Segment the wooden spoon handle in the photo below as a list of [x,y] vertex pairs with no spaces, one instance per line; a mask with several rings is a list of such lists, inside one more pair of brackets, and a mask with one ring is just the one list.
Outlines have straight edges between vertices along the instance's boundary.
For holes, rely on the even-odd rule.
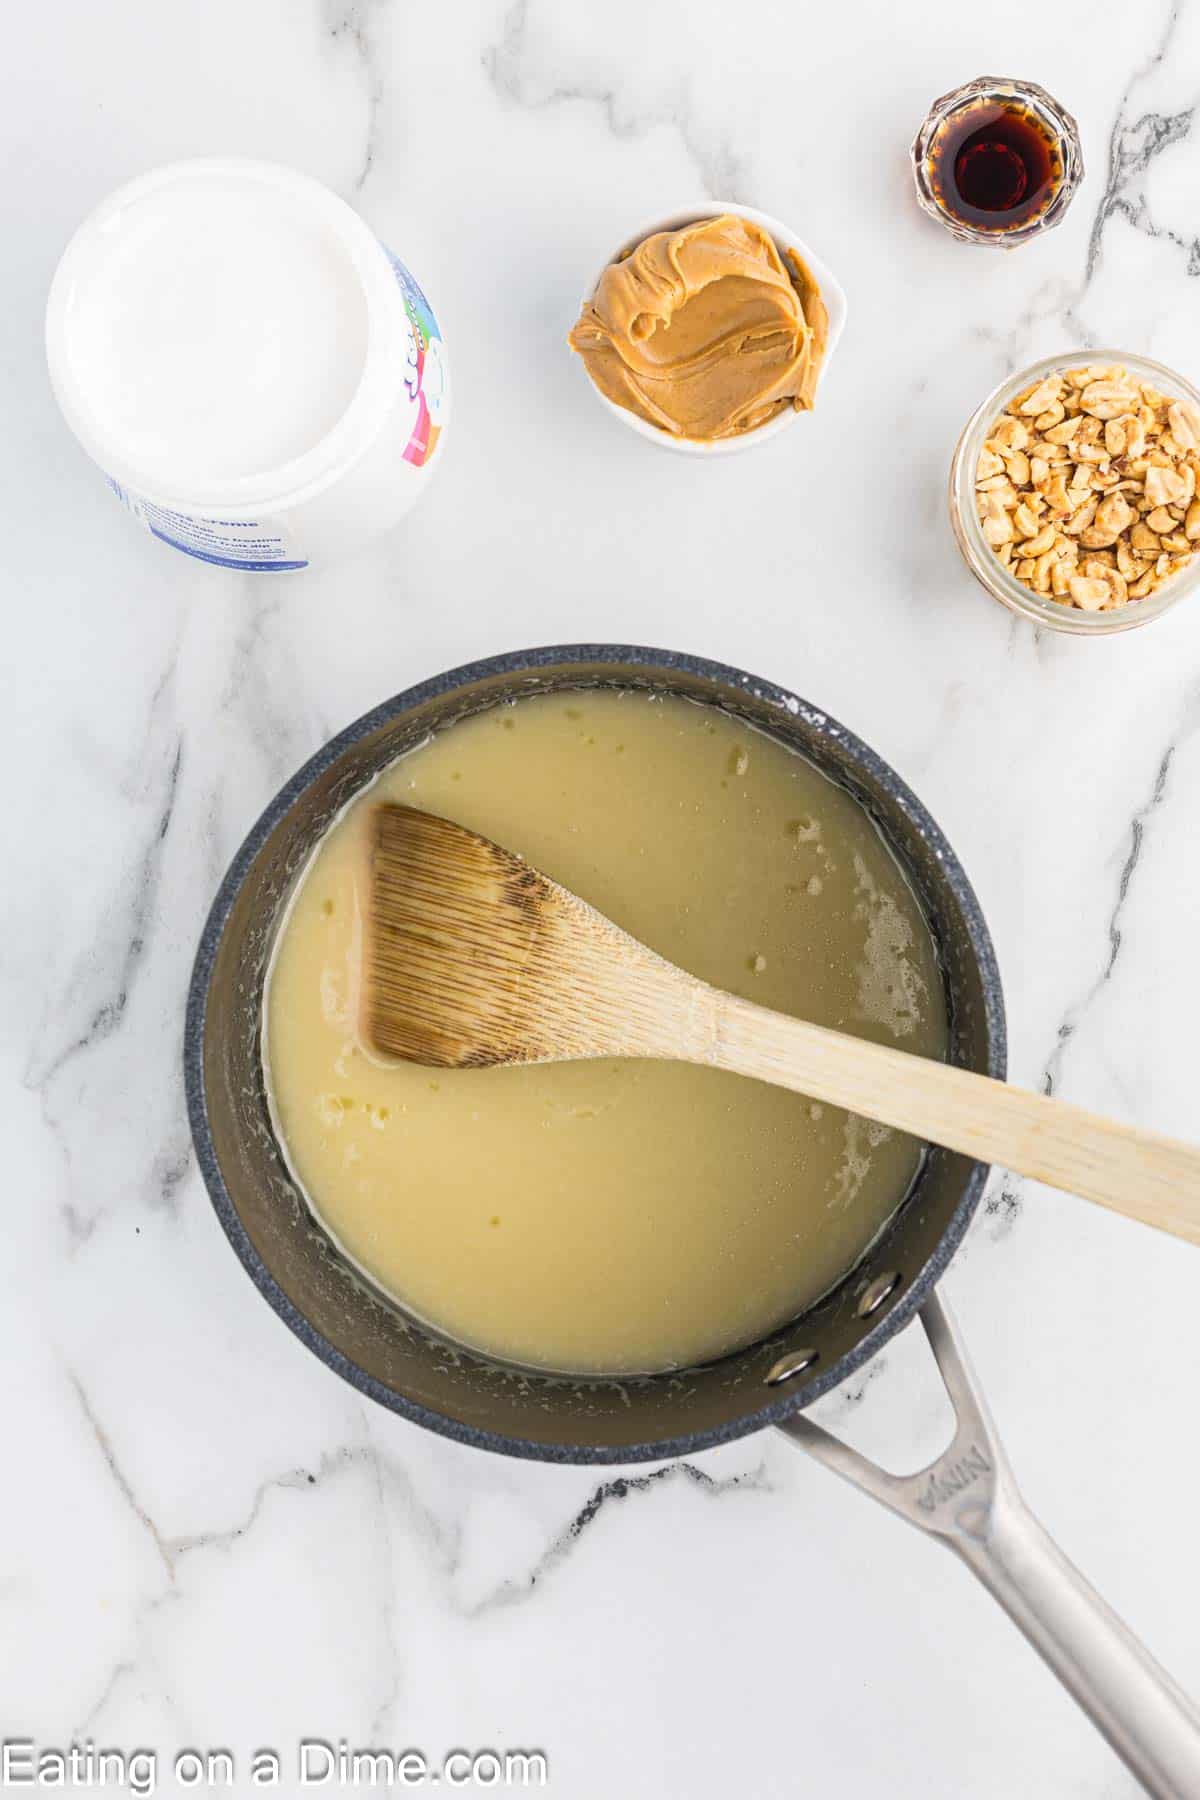
[[1200,1148],[1099,1117],[1063,1101],[1035,1094],[977,1074],[790,1018],[729,995],[720,995],[707,1059],[722,1068],[792,1089],[988,1163],[994,1163],[1095,1201],[1123,1215],[1200,1244]]

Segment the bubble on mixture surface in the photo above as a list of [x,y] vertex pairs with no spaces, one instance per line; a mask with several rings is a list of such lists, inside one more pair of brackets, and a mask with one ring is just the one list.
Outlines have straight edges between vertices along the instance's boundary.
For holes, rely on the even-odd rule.
[[322,1124],[329,1128],[340,1128],[344,1121],[345,1115],[353,1107],[353,1100],[347,1102],[341,1095],[325,1093],[318,1096],[315,1108]]
[[834,1177],[832,1197],[829,1204],[832,1209],[843,1210],[849,1207],[857,1196],[871,1169],[872,1152],[883,1140],[872,1135],[873,1131],[882,1130],[885,1137],[889,1135],[886,1128],[878,1127],[856,1115],[850,1113],[844,1121],[842,1158]]
[[787,833],[797,844],[818,842],[821,834],[821,823],[809,815],[804,815],[798,818],[788,821],[786,828]]
[[729,772],[739,777],[746,775],[749,767],[749,753],[744,747],[738,746],[731,753],[729,760]]
[[326,1021],[336,1026],[346,1026],[349,1022],[348,1001],[345,982],[336,970],[326,966],[321,972],[319,986],[322,1015]]
[[807,895],[811,897],[816,897],[822,892],[823,884],[819,875],[810,876],[804,885],[804,890]]
[[854,854],[855,896],[854,917],[866,927],[862,958],[856,970],[857,1004],[861,1019],[884,1026],[897,1037],[909,1036],[919,1027],[929,990],[912,957],[914,933],[892,895],[881,891],[860,855]]
[[748,969],[755,974],[762,974],[767,968],[767,959],[761,952],[757,952],[748,957]]

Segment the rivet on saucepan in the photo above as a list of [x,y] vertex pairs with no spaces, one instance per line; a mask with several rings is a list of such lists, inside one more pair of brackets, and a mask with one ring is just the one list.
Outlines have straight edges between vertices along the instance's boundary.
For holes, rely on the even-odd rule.
[[902,1278],[899,1272],[891,1271],[875,1278],[864,1291],[859,1300],[857,1308],[858,1315],[863,1318],[871,1317],[901,1285]]
[[767,1385],[779,1385],[791,1379],[810,1367],[818,1360],[819,1352],[812,1348],[803,1348],[786,1354],[774,1363],[764,1378]]

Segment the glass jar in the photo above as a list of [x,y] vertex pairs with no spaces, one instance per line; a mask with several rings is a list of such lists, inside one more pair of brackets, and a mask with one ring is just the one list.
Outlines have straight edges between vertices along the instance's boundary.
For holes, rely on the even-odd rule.
[[1045,358],[1006,379],[985,398],[966,424],[955,449],[950,470],[949,493],[950,520],[956,540],[969,569],[992,598],[1040,626],[1082,637],[1096,637],[1132,629],[1160,617],[1200,585],[1200,542],[1192,563],[1171,577],[1146,598],[1109,611],[1090,612],[1034,592],[1012,574],[984,537],[976,506],[976,472],[983,444],[996,420],[1016,395],[1048,376],[1090,364],[1121,365],[1134,376],[1171,397],[1181,399],[1200,415],[1200,392],[1175,372],[1149,359],[1114,349],[1080,350]]
[[[918,204],[960,241],[1010,248],[1043,234],[1061,221],[1085,172],[1076,120],[1044,89],[1036,83],[997,77],[980,77],[936,99],[912,144],[911,159]],[[972,152],[972,137],[987,138],[989,121],[997,128],[991,135],[1009,142],[976,144],[984,159],[974,178],[985,187],[1005,187],[1005,167],[1014,179],[1014,187],[994,193],[994,209],[970,206],[956,184],[961,159]],[[1036,183],[1036,191],[1024,192],[1026,179]]]

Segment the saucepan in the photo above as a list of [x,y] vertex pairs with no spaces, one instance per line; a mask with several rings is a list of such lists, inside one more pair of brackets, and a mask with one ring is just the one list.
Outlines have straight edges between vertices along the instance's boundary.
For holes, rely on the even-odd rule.
[[[689,655],[620,646],[570,646],[503,655],[439,676],[387,701],[334,738],[290,780],[253,828],[221,885],[203,934],[191,984],[184,1046],[187,1101],[199,1163],[222,1227],[261,1294],[312,1352],[366,1395],[417,1423],[480,1449],[564,1463],[626,1462],[687,1456],[770,1425],[954,1551],[988,1587],[1151,1793],[1200,1796],[1200,1714],[1049,1540],[1020,1499],[947,1309],[934,1292],[979,1203],[988,1170],[965,1157],[932,1147],[903,1206],[854,1271],[823,1301],[769,1339],[706,1366],[617,1382],[538,1377],[454,1345],[378,1293],[348,1264],[308,1210],[290,1176],[270,1123],[260,1052],[261,1007],[268,960],[289,894],[315,845],[339,810],[393,758],[460,718],[524,695],[601,686],[661,691],[716,706],[799,751],[860,800],[905,868],[937,943],[946,990],[952,1062],[999,1078],[1005,1074],[1005,1024],[1000,979],[990,938],[972,888],[947,841],[918,799],[878,755],[824,712],[766,681]],[[926,1331],[958,1418],[953,1442],[931,1465],[903,1479],[886,1473],[800,1415],[813,1401],[858,1369],[915,1316]]]

